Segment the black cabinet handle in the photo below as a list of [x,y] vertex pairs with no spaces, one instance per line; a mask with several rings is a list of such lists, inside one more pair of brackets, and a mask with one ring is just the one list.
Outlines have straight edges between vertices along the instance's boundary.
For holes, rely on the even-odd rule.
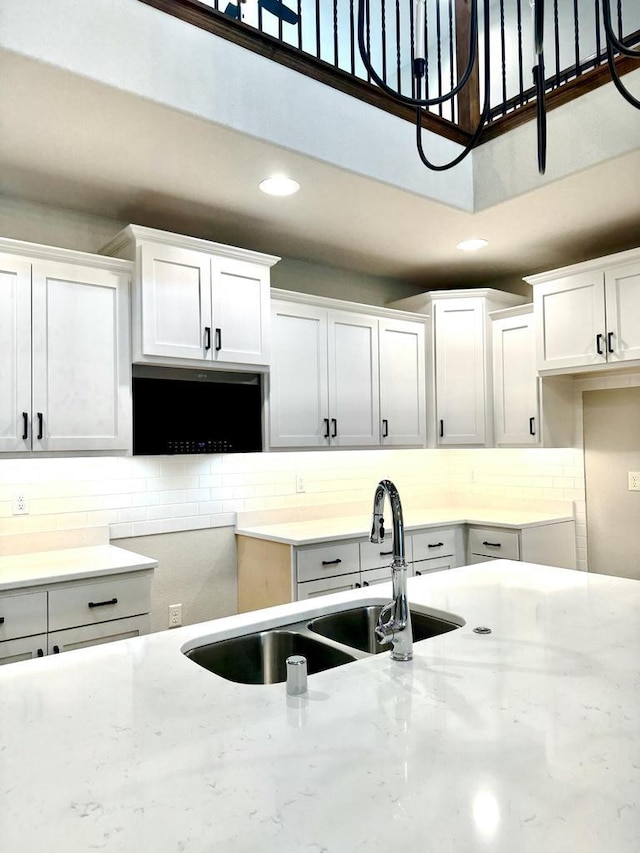
[[222,333],[221,328],[215,328],[215,348],[218,353],[222,348]]
[[37,439],[40,440],[43,438],[43,414],[40,412],[37,413],[38,426],[38,430]]
[[97,602],[88,602],[88,607],[91,608],[106,606],[110,605],[114,605],[118,603],[118,600],[115,596],[113,599]]
[[501,543],[494,543],[486,541],[483,541],[482,544],[487,547],[494,547],[499,548],[501,547]]
[[4,624],[5,620],[5,617],[0,617],[0,625]]
[[434,548],[441,547],[445,544],[442,542],[439,542],[435,543],[428,543],[427,547],[430,548]]
[[422,572],[420,571],[415,571],[415,576],[421,576],[422,574]]
[[204,345],[205,351],[211,350],[211,329],[209,326],[205,326],[204,333]]
[[343,561],[339,558],[337,558],[337,559],[329,561],[325,561],[325,560],[322,561],[322,565],[328,566],[329,565],[336,565],[341,563]]
[[337,437],[337,419],[333,418],[331,420],[332,426],[332,430],[331,437],[333,438]]
[[393,554],[393,551],[391,550],[389,551],[380,551],[380,556],[388,556]]
[[363,587],[368,587],[370,585],[369,582],[365,581],[362,584]]
[[600,355],[604,355],[604,353],[602,349],[602,344],[604,341],[604,336],[601,334],[597,334],[596,337],[596,345],[597,353]]
[[607,348],[609,353],[614,353],[614,350],[612,342],[614,333],[612,332],[608,332],[607,335]]
[[59,654],[60,653],[60,649],[58,645],[54,645],[53,649],[53,653],[55,654]]
[[444,421],[441,419],[439,422],[439,433],[440,437],[444,437]]
[[44,652],[42,648],[38,648],[37,651],[37,657],[42,657],[44,656]]
[[361,584],[357,582],[354,584],[354,588],[357,589],[361,588]]
[[23,423],[23,434],[22,436],[23,440],[27,440],[28,436],[28,415],[27,411],[22,413]]
[[383,428],[382,437],[384,438],[388,437],[389,434],[388,429],[388,420],[383,418],[382,422]]
[[325,430],[324,438],[328,440],[330,436],[329,423],[329,418],[324,418]]
[[529,432],[531,436],[535,436],[536,432],[535,427],[535,417],[530,417],[529,422]]

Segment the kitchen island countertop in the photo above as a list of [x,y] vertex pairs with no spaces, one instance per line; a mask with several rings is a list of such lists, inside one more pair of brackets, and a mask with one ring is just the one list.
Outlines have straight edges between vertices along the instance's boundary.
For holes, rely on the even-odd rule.
[[[275,626],[311,613],[340,609],[351,601],[387,600],[391,585],[301,602],[0,668],[0,825],[4,849],[73,853],[102,850],[112,853],[208,853],[219,850],[228,853],[352,853],[387,849],[448,853],[539,853],[637,853],[640,841],[640,582],[503,560],[408,580],[410,601],[464,618],[464,627],[416,644],[413,662],[396,664],[385,653],[310,676],[307,696],[287,698],[284,685],[256,686],[226,682],[187,659],[180,650],[202,638],[224,638],[259,624]],[[490,626],[492,634],[474,634],[477,625]]]

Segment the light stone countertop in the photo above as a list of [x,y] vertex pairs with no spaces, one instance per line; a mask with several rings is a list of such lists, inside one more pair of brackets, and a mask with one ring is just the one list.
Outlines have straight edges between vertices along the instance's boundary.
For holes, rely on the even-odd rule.
[[[280,521],[274,523],[244,524],[241,516],[236,527],[236,534],[278,542],[295,546],[320,543],[324,541],[368,537],[370,532],[371,518],[370,510],[368,514],[302,520]],[[413,510],[403,512],[404,527],[407,532],[422,528],[464,524],[520,529],[574,520],[573,515],[563,512],[498,509],[484,509],[477,507]]]
[[109,544],[107,527],[60,531],[0,537],[0,592],[20,588],[33,587],[53,583],[71,581],[157,568],[157,561],[143,555]]
[[[640,838],[640,582],[510,561],[496,561],[408,580],[410,601],[464,617],[465,627],[416,644],[413,662],[395,664],[386,653],[310,676],[307,696],[287,699],[284,685],[252,686],[227,682],[188,660],[179,650],[199,639],[230,636],[257,624],[278,625],[314,613],[340,609],[348,602],[386,599],[390,585],[301,602],[0,668],[0,821],[3,849],[73,853],[102,850],[112,853],[283,853],[397,850],[445,853],[638,853]],[[490,625],[491,635],[476,635],[472,627]]]

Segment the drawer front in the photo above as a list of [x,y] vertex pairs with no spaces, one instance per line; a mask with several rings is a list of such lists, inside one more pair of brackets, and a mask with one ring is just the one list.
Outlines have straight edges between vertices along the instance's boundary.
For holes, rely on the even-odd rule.
[[413,563],[414,575],[419,576],[438,571],[448,570],[455,567],[455,559],[451,556],[449,557],[442,557],[429,560],[422,560]]
[[338,543],[327,543],[323,545],[296,551],[297,578],[298,582],[303,582],[321,579],[355,572],[359,572],[359,546],[357,542],[342,542]]
[[[386,567],[391,565],[393,558],[393,543],[392,536],[387,536],[383,542],[376,544],[369,542],[360,542],[360,566],[362,570],[367,570]],[[409,539],[407,536],[405,544],[406,551],[409,545]],[[408,553],[405,556],[407,562],[411,561]]]
[[47,632],[47,595],[46,591],[17,594],[3,594],[0,598],[0,642]]
[[125,577],[116,575],[96,581],[78,582],[68,586],[49,589],[49,632],[84,625],[88,625],[148,613],[150,609],[151,574],[140,573],[140,575]]
[[432,559],[443,556],[451,556],[455,554],[455,528],[435,528],[421,533],[415,533],[412,535],[413,545],[413,561]]
[[297,584],[297,600],[302,600],[332,593],[353,590],[360,587],[360,573],[352,573],[347,575],[334,577],[321,580],[303,582]]
[[469,533],[469,555],[481,555],[496,558],[519,560],[519,532],[502,530],[495,528],[470,528]]
[[150,618],[148,614],[99,624],[74,628],[55,632],[48,635],[48,654],[57,654],[73,650],[140,636],[150,632]]
[[[391,582],[392,576],[391,568],[388,566],[383,568],[371,569],[367,571],[363,571],[360,576],[362,585],[364,587],[387,582]],[[407,571],[410,572],[410,566]]]
[[41,634],[35,636],[6,641],[0,643],[0,665],[31,659],[38,657],[43,657],[47,652],[47,634]]

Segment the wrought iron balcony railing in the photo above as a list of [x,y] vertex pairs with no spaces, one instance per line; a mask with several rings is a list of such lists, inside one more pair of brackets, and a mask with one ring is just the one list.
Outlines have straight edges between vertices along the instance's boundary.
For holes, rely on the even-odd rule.
[[[395,113],[414,119],[416,110],[391,102],[371,79],[358,49],[358,0],[140,0],[145,3],[222,36]],[[549,109],[609,80],[603,7],[607,0],[545,0],[544,40],[545,46],[545,87]],[[530,0],[491,0],[489,18],[490,33],[489,108],[482,139],[487,139],[535,115],[536,91],[533,84],[534,28]],[[368,0],[363,35],[376,72],[385,83],[405,96],[415,94],[412,60],[415,28],[413,0]],[[467,63],[470,37],[470,12],[472,0],[425,0],[426,67],[421,97],[430,98],[443,95],[457,84]],[[468,84],[454,98],[424,110],[422,125],[464,144],[477,122],[484,98],[484,54],[478,47],[476,65]],[[609,0],[615,34],[628,48],[640,43],[640,0]],[[614,57],[620,75],[640,66],[640,59],[627,56]],[[479,27],[484,27],[483,5],[478,3]]]

